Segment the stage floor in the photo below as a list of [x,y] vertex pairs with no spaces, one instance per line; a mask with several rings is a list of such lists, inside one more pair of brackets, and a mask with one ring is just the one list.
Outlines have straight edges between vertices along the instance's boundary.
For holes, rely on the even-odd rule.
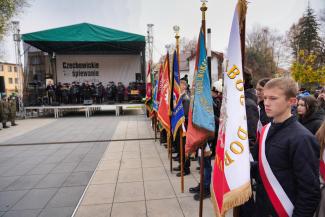
[[90,117],[92,115],[96,112],[101,111],[115,111],[116,116],[123,114],[123,111],[134,110],[144,110],[145,108],[144,104],[130,104],[124,103],[126,104],[117,104],[95,105],[72,105],[50,106],[35,106],[25,107],[24,110],[24,117],[32,117],[36,113],[37,116],[40,116],[42,114],[53,114],[55,119],[56,118],[63,117],[63,114],[67,112],[84,112],[86,118]]

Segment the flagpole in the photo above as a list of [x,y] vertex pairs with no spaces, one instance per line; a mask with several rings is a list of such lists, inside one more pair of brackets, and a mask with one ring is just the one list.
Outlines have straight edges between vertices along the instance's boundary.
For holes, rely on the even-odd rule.
[[[172,105],[173,99],[173,86],[174,82],[173,78],[172,80],[170,79],[174,77],[170,75],[172,74],[171,73],[167,76],[169,76],[169,82],[171,82],[170,92],[169,105],[169,116],[170,124],[169,135],[168,144],[169,142],[168,149],[168,154],[170,162],[170,171],[172,174],[172,169],[173,165],[172,160],[173,162],[172,155],[172,151],[173,137],[171,125],[171,119],[173,108],[173,103]],[[168,65],[168,69],[170,69],[169,58],[169,46],[166,46],[167,51]],[[169,70],[168,70],[169,72],[171,71]]]
[[[199,213],[199,217],[202,217],[203,215],[203,191],[204,173],[204,145],[206,144],[202,144],[201,152],[200,167],[200,200]],[[203,28],[205,47],[206,47],[206,10],[207,12],[206,0],[201,0],[202,4],[200,8],[200,9],[202,13],[202,30]]]
[[153,116],[154,122],[154,133],[155,135],[154,134],[155,138],[155,143],[157,139],[157,114],[155,110],[154,112],[154,118]]
[[211,62],[212,58],[211,45],[211,28],[208,28],[207,31],[207,59],[209,74],[210,84],[212,87],[212,71]]
[[244,71],[245,63],[245,42],[246,26],[246,22],[247,4],[248,4],[247,0],[239,0],[238,3],[239,7],[236,9],[239,10],[239,16],[240,34],[241,45],[242,63],[242,68]]
[[[240,35],[241,48],[242,64],[242,70],[244,70],[245,64],[245,43],[246,25],[246,20],[247,4],[247,0],[238,0],[238,8],[237,8],[239,16]],[[239,206],[233,208],[233,217],[239,217],[240,215],[240,211]]]
[[[184,161],[184,156],[182,132],[182,128],[180,126],[179,131],[180,139],[179,144],[180,150],[179,148],[180,154],[180,164],[181,182],[181,193],[184,193],[184,164],[183,159]],[[173,29],[176,35],[175,34],[176,44],[176,53],[178,61],[178,75],[180,79],[180,69],[179,64],[180,58],[179,41],[180,36],[179,35],[179,30],[180,30],[179,26],[174,26]],[[174,76],[173,77],[174,79]]]

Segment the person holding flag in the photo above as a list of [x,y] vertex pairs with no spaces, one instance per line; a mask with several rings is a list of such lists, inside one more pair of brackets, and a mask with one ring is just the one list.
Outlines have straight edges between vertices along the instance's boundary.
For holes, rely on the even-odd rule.
[[152,80],[151,65],[149,61],[148,65],[148,69],[146,81],[146,98],[145,103],[147,110],[147,116],[150,117],[152,116],[153,106],[152,95],[153,88],[152,87]]
[[[184,86],[183,81],[181,85],[179,70],[179,63],[177,51],[175,51],[173,57],[173,78],[174,80],[172,85],[173,87],[173,110],[171,118],[171,125],[173,136],[179,156],[184,152],[179,149],[184,149],[185,139],[185,134],[186,130],[184,124],[187,116],[188,111],[189,102],[188,104],[189,98],[187,94],[186,95],[186,90],[187,86]],[[181,177],[181,160],[183,161],[183,165],[185,164],[183,175],[187,175],[190,174],[190,160],[180,157],[179,158],[180,165],[172,170],[179,171],[175,176]],[[186,109],[187,113],[185,114],[184,110]],[[184,105],[187,108],[184,109]],[[182,138],[182,142],[180,141]]]
[[317,214],[318,212],[317,217],[325,217],[325,150],[325,122],[324,120],[321,126],[318,131],[317,130],[316,137],[317,139],[320,144],[320,169],[321,187],[321,199],[319,208]]

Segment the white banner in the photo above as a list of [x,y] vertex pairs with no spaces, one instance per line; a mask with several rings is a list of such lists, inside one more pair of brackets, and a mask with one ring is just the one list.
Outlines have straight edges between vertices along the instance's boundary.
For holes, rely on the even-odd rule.
[[65,83],[71,83],[75,81],[80,83],[85,82],[96,83],[101,82],[105,85],[110,81],[121,82],[125,85],[127,85],[131,82],[135,81],[136,77],[136,73],[141,73],[141,59],[140,55],[57,55],[56,61],[57,71],[57,78],[58,82]]
[[[244,94],[243,75],[239,29],[238,16],[237,10],[235,11],[229,42],[228,51],[229,58],[227,75],[224,77],[226,101],[227,106],[226,107],[228,116],[226,126],[225,151],[226,155],[225,164],[225,174],[230,190],[238,188],[248,182],[250,182],[250,173],[249,150],[245,103]],[[234,174],[236,174],[236,179],[234,175]]]

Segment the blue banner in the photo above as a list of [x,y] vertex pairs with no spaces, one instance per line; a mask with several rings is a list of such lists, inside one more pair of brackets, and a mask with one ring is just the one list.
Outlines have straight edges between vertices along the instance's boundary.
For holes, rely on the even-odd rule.
[[173,137],[175,141],[177,131],[180,126],[184,123],[185,119],[183,106],[182,101],[180,86],[180,82],[179,65],[178,60],[177,53],[175,50],[173,60],[173,77],[174,81],[173,94],[173,110],[171,118],[171,124],[173,136]]
[[153,108],[157,113],[158,109],[159,103],[157,100],[158,84],[158,80],[155,79],[154,82],[155,84],[153,92]]
[[212,101],[210,82],[208,70],[206,49],[205,44],[204,34],[201,28],[199,39],[197,53],[197,65],[195,70],[194,79],[194,90],[193,113],[193,124],[198,127],[202,128],[209,131],[214,132],[215,128],[215,122],[213,108],[213,99]]

